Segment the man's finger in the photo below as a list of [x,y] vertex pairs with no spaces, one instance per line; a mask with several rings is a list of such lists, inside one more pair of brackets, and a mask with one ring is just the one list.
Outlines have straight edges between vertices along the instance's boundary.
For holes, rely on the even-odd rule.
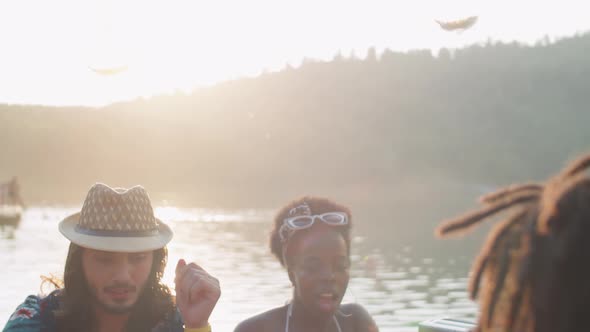
[[[187,265],[185,261],[184,260],[180,260],[178,265],[177,266],[175,279],[175,283],[182,283],[182,280],[188,271],[194,271],[199,270],[204,271],[194,263],[191,263]],[[180,261],[183,261],[181,265]]]
[[180,272],[186,265],[186,261],[183,259],[179,259],[176,266],[175,271],[175,275],[178,276]]
[[204,271],[200,271],[192,269],[187,269],[181,277],[181,279],[177,282],[176,287],[177,291],[188,293],[193,283],[199,280],[203,279],[207,279],[209,278],[208,274]]
[[217,282],[211,278],[202,278],[197,280],[190,286],[189,290],[189,294],[188,296],[189,302],[196,301],[200,298],[201,295],[206,294],[215,294],[219,293],[219,286]]
[[179,269],[178,274],[177,274],[175,279],[175,283],[180,285],[184,283],[186,278],[192,278],[202,276],[208,276],[209,274],[204,270],[197,265],[193,263],[191,263]]

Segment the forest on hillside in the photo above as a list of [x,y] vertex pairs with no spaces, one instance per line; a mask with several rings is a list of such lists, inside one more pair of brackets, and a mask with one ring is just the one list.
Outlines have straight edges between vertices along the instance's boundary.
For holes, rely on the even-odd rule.
[[0,180],[18,175],[28,204],[80,204],[88,188],[97,180],[115,186],[144,185],[158,203],[166,201],[179,206],[234,208],[273,208],[301,194],[327,195],[349,203],[368,224],[404,224],[410,219],[427,219],[429,225],[468,206],[478,194],[507,183],[541,179],[557,171],[566,161],[590,148],[590,113],[587,108],[590,101],[590,33],[552,42],[540,42],[534,46],[490,42],[456,50],[395,52],[370,50],[364,59],[337,54],[331,61],[306,60],[298,67],[227,82],[185,94],[166,95],[109,105],[103,108],[0,105]]

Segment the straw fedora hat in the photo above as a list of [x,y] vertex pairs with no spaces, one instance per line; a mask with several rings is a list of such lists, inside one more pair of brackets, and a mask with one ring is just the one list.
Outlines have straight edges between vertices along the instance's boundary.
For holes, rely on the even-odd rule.
[[172,239],[173,234],[170,228],[161,221],[155,218],[148,194],[142,186],[136,186],[129,189],[113,188],[101,183],[97,183],[91,187],[83,204],[81,211],[66,218],[59,223],[59,230],[70,241],[82,247],[99,250],[115,252],[138,252],[154,250],[162,248]]

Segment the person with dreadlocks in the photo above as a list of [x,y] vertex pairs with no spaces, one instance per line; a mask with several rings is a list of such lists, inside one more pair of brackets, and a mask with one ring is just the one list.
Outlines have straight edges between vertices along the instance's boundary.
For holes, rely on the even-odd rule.
[[312,331],[337,332],[351,331],[378,331],[373,319],[363,307],[357,304],[340,304],[349,282],[350,256],[350,241],[351,215],[349,209],[328,199],[315,197],[303,197],[289,203],[280,210],[274,220],[274,226],[270,234],[270,250],[287,270],[289,279],[294,287],[292,300],[286,305],[261,313],[242,322],[236,327],[235,332],[289,332]]
[[480,305],[480,313],[477,324],[477,331],[562,332],[589,330],[590,304],[590,264],[586,264],[590,256],[590,178],[586,172],[590,165],[590,154],[575,161],[555,176],[544,183],[539,184],[531,183],[502,189],[481,199],[483,205],[479,210],[442,223],[436,230],[437,235],[444,237],[462,233],[484,220],[510,210],[512,214],[493,228],[472,267],[468,288],[472,299],[477,299]]
[[166,245],[172,238],[172,231],[167,225],[155,218],[149,198],[144,188],[139,185],[129,189],[109,187],[98,182],[89,190],[81,211],[66,218],[59,225],[59,230],[70,242],[63,278],[63,286],[43,297],[31,295],[16,310],[9,319],[3,331],[8,332],[43,332],[66,331],[119,332],[125,331],[142,332],[204,332],[211,331],[208,319],[220,296],[219,282],[195,263],[188,264],[182,259],[177,263],[175,283],[176,297],[172,296],[168,287],[161,283],[167,259]]

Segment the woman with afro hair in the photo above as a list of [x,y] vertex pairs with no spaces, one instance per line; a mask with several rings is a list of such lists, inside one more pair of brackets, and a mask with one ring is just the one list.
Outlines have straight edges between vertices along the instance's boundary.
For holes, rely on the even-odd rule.
[[236,327],[235,332],[291,332],[314,331],[331,332],[378,331],[374,321],[364,308],[357,304],[340,304],[349,283],[350,261],[350,248],[351,240],[350,233],[352,222],[351,214],[349,209],[328,199],[308,196],[293,201],[281,208],[274,220],[274,226],[270,234],[270,250],[285,268],[293,288],[292,298],[288,304],[262,313],[243,321]]

